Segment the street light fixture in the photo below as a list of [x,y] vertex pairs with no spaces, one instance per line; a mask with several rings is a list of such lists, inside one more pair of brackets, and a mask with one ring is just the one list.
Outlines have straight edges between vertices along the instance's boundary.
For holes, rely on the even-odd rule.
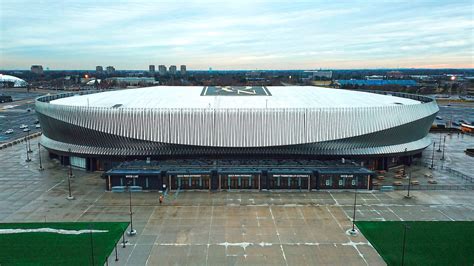
[[26,158],[27,157],[25,161],[26,162],[30,162],[31,160],[29,157],[28,146],[27,142],[27,138],[25,137],[26,154]]
[[72,196],[71,188],[71,184],[70,180],[72,176],[72,172],[71,159],[71,150],[70,148],[68,149],[69,155],[69,166],[68,183],[68,188],[69,194],[67,198],[69,200],[74,200],[74,196]]
[[39,170],[41,171],[45,170],[44,169],[42,165],[41,151],[40,148],[41,146],[39,142],[38,144],[38,148],[39,164]]
[[133,220],[132,203],[132,194],[131,190],[130,185],[132,181],[129,181],[127,184],[128,189],[129,193],[129,202],[130,220],[130,231],[127,233],[131,236],[132,236],[136,235],[137,231],[134,229],[133,228]]

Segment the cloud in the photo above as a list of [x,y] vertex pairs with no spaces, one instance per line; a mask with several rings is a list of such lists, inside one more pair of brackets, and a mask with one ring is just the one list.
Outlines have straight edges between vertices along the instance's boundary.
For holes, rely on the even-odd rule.
[[101,1],[24,1],[3,0],[4,6],[0,12],[0,68],[28,68],[30,64],[41,64],[57,69],[92,69],[96,64],[113,65],[120,69],[146,69],[148,64],[187,64],[189,69],[206,69],[210,66],[216,69],[261,68],[283,69],[287,68],[350,67],[410,67],[421,62],[433,65],[457,65],[472,66],[473,26],[472,2],[468,1],[458,1],[444,4],[439,2],[425,1],[413,3],[403,2],[380,3],[376,1],[366,1],[349,5],[345,2],[328,3],[268,1],[219,2],[213,1]]

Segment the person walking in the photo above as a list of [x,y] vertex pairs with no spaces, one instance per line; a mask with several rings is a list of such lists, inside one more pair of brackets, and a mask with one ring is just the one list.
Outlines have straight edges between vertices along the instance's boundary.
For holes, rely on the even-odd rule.
[[163,194],[161,194],[159,198],[159,201],[160,205],[161,205],[164,199]]

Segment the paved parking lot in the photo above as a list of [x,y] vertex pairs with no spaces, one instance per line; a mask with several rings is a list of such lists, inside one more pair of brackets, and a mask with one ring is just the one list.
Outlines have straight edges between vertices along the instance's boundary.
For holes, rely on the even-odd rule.
[[[116,265],[235,265],[241,264],[304,265],[336,264],[353,265],[384,265],[383,261],[374,249],[361,234],[353,238],[345,233],[350,228],[353,211],[354,192],[350,191],[288,192],[218,192],[214,193],[195,191],[169,194],[162,205],[158,204],[158,192],[132,193],[133,223],[139,234],[133,237],[125,237],[129,241],[125,248],[119,247],[119,261],[115,262],[112,255],[108,263]],[[31,155],[32,162],[26,163],[25,144],[18,144],[0,151],[1,170],[0,181],[0,218],[1,222],[52,221],[129,221],[129,194],[105,192],[105,183],[98,174],[74,170],[72,190],[76,200],[67,201],[67,169],[48,159],[45,150],[42,155],[46,170],[39,171],[37,142],[40,138],[34,138],[31,143],[33,151]],[[474,220],[474,197],[472,191],[415,191],[413,199],[404,199],[405,191],[384,193],[363,191],[359,193],[356,219],[367,220]]]
[[[4,89],[0,90],[0,93],[4,93],[6,95],[12,96],[14,102],[2,103],[0,105],[0,143],[7,142],[24,137],[28,134],[18,127],[23,124],[28,125],[30,130],[29,134],[32,134],[41,130],[34,127],[37,126],[33,123],[37,120],[37,117],[34,108],[34,99],[39,96],[46,93],[32,91],[27,93],[25,88],[21,89]],[[12,129],[15,131],[11,134],[4,134],[7,129]]]

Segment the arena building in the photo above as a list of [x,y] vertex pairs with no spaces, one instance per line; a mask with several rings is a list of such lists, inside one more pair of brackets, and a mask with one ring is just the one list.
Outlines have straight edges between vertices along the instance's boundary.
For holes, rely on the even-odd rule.
[[57,156],[62,162],[91,170],[108,170],[116,163],[137,159],[150,160],[199,159],[306,159],[325,160],[347,158],[356,159],[370,169],[386,169],[390,166],[418,154],[431,143],[427,135],[439,109],[435,101],[431,98],[415,95],[396,93],[375,93],[302,86],[274,87],[255,86],[249,87],[179,87],[159,86],[145,88],[89,93],[69,93],[39,97],[36,102],[36,109],[43,132],[40,143],[49,150],[52,157]]

